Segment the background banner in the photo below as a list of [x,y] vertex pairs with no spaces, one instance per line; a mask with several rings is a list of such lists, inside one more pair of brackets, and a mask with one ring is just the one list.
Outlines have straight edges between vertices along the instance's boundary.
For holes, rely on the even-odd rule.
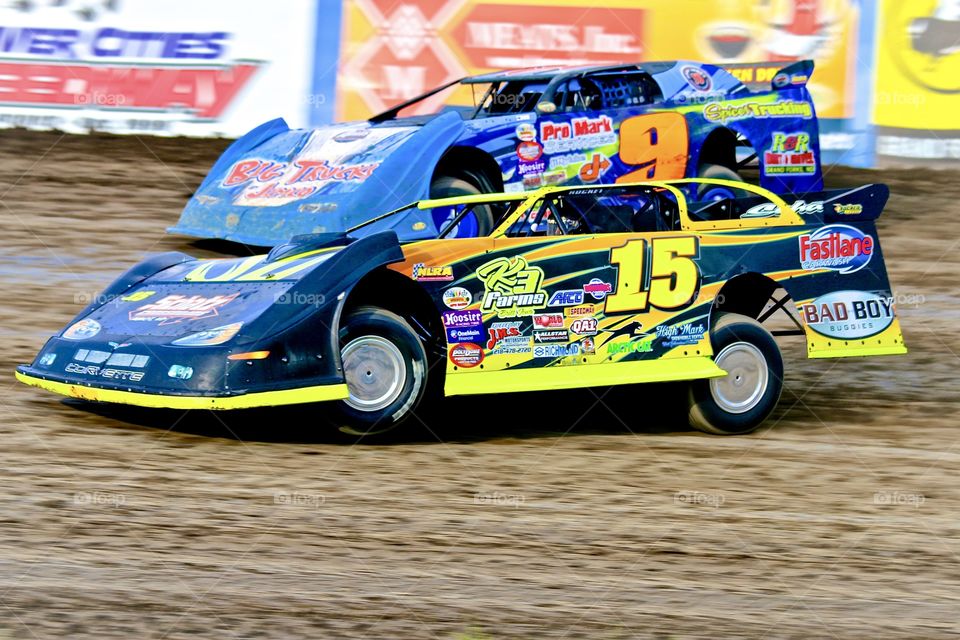
[[264,120],[283,115],[293,126],[304,126],[324,98],[311,87],[316,10],[314,0],[285,0],[281,11],[245,10],[232,0],[114,0],[103,2],[68,0],[35,0],[0,3],[0,124],[82,133],[92,129],[121,133],[139,133],[163,135],[238,136]]

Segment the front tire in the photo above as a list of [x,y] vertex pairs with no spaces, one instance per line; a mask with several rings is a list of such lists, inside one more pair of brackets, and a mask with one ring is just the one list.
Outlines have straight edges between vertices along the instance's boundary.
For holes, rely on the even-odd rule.
[[715,363],[729,373],[724,377],[692,381],[689,390],[689,422],[694,428],[711,434],[733,435],[750,433],[760,426],[777,405],[782,390],[783,370],[782,356],[774,338],[759,322],[747,316],[729,313],[719,315],[710,331]]
[[355,309],[342,321],[339,335],[344,375],[350,396],[334,404],[334,419],[340,431],[361,438],[380,435],[395,429],[408,419],[423,398],[427,388],[428,366],[427,354],[419,337],[403,318],[385,309],[369,306]]

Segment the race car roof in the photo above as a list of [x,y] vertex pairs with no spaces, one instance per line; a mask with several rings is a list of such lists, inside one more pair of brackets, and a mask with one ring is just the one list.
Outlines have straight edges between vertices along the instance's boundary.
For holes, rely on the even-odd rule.
[[660,73],[674,66],[677,61],[664,61],[660,62],[635,64],[603,65],[565,66],[537,67],[494,72],[465,78],[460,81],[465,84],[475,84],[508,81],[545,81],[553,79],[559,76],[575,76],[587,73],[618,73],[634,71],[643,71],[653,74]]

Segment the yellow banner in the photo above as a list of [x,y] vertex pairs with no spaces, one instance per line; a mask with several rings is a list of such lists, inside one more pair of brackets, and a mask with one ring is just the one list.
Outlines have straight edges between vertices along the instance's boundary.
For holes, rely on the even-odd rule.
[[[853,114],[853,71],[857,54],[858,4],[853,0],[603,0],[409,0],[346,0],[338,86],[338,120],[362,119],[448,81],[464,76],[500,69],[548,65],[570,65],[686,59],[716,63],[769,62],[772,70],[796,60],[815,59],[817,67],[809,85],[821,118],[847,118]],[[440,96],[424,105],[421,111],[431,111],[450,96]],[[456,102],[470,102],[468,93],[455,96]]]

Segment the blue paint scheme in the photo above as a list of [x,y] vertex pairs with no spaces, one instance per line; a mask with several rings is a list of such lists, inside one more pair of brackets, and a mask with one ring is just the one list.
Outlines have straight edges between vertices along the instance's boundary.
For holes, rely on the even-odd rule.
[[[698,175],[708,137],[720,128],[747,141],[760,157],[760,185],[777,193],[804,193],[823,189],[817,117],[806,83],[814,67],[810,60],[788,66],[779,75],[781,87],[748,87],[722,67],[679,60],[626,66],[503,72],[462,80],[472,85],[485,81],[523,84],[553,98],[578,92],[584,80],[602,88],[604,102],[627,86],[627,79],[645,75],[662,96],[645,85],[642,94],[651,96],[645,103],[594,110],[580,107],[560,108],[550,114],[542,109],[519,113],[472,116],[472,109],[448,108],[435,115],[398,118],[389,113],[363,122],[342,123],[310,130],[290,130],[282,120],[267,122],[235,142],[222,156],[186,206],[177,225],[169,232],[208,238],[222,238],[251,245],[274,246],[297,234],[338,232],[413,201],[430,197],[430,184],[444,156],[456,147],[485,153],[489,166],[498,166],[500,175],[489,175],[480,189],[516,191],[539,186],[552,173],[553,184],[582,184],[574,163],[567,164],[561,181],[549,161],[568,152],[543,153],[540,158],[522,163],[519,154],[518,126],[524,125],[526,139],[533,130],[537,144],[542,144],[542,125],[570,123],[574,118],[611,119],[611,141],[569,152],[587,162],[600,149],[611,165],[596,181],[607,184],[643,167],[626,164],[619,155],[620,127],[625,120],[640,115],[672,111],[684,114],[690,141],[684,169],[687,178]],[[810,173],[768,175],[763,152],[770,150],[776,134],[807,134],[815,163]],[[362,235],[393,229],[403,242],[437,236],[438,229],[432,216],[416,210],[364,227]],[[762,104],[787,103],[809,105],[809,116],[764,117],[742,116],[724,120],[706,118],[704,109],[754,102]],[[263,160],[264,172],[241,184],[223,184],[240,162]],[[328,173],[297,181],[297,173],[305,171],[304,162],[321,162]],[[471,162],[445,166],[444,171],[477,173],[482,169]],[[268,189],[272,185],[306,190],[283,198]],[[459,235],[475,235],[477,226],[466,220]],[[639,179],[659,178],[652,168]],[[723,153],[735,159],[735,148]],[[521,170],[533,177],[524,182]]]

